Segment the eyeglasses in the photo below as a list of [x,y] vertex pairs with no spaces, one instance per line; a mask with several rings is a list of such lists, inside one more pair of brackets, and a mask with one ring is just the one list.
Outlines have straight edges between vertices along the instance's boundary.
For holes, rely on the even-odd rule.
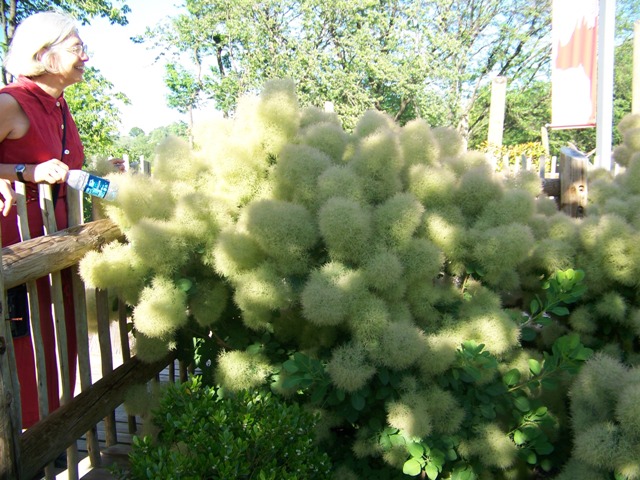
[[79,56],[83,55],[81,54],[88,55],[88,48],[87,44],[78,44],[74,46],[66,49],[66,50],[78,56]]

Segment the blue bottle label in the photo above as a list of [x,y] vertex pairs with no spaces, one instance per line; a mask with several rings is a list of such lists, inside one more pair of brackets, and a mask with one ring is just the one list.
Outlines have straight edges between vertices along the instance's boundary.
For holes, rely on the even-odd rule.
[[100,198],[104,198],[108,191],[110,183],[109,181],[103,178],[92,175],[89,175],[89,178],[85,187],[84,191],[89,194]]

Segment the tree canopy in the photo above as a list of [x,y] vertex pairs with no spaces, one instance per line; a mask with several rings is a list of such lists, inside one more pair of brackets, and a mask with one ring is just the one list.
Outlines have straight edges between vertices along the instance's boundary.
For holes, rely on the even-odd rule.
[[130,103],[129,99],[122,93],[113,91],[113,84],[106,79],[98,70],[92,67],[87,67],[84,76],[84,81],[69,87],[65,92],[65,97],[73,114],[83,142],[86,156],[98,154],[111,154],[114,140],[118,136],[117,128],[120,123],[120,113],[115,101]]
[[[491,80],[500,74],[509,80],[504,143],[539,141],[541,128],[550,121],[551,0],[435,0],[427,2],[392,0],[267,1],[258,3],[241,0],[186,0],[181,13],[147,29],[136,41],[145,42],[167,61],[165,82],[170,92],[169,105],[183,113],[202,108],[206,100],[228,116],[234,114],[239,96],[248,92],[257,92],[266,80],[277,78],[292,78],[296,83],[301,104],[321,107],[329,101],[348,129],[365,110],[375,109],[389,114],[402,125],[414,118],[422,118],[433,126],[454,126],[475,146],[486,140]],[[618,0],[617,5],[616,34],[617,50],[614,124],[629,112],[630,50],[634,21],[640,17],[640,6],[632,0]],[[589,152],[595,145],[595,132],[591,129],[552,132],[551,139],[552,148],[570,141]]]
[[496,75],[506,75],[526,87],[549,61],[550,45],[545,39],[550,27],[550,0],[436,0],[428,2],[367,0],[283,1],[248,2],[241,0],[187,0],[183,12],[146,31],[138,40],[148,42],[167,58],[167,85],[171,92],[172,106],[186,112],[210,98],[217,109],[233,114],[239,95],[257,90],[267,79],[288,77],[295,80],[302,104],[320,106],[330,101],[347,127],[353,127],[355,119],[367,109],[385,111],[401,123],[420,116],[433,125],[454,125],[467,134],[469,112],[483,85]]
[[173,136],[182,138],[186,140],[189,138],[188,131],[188,125],[184,122],[176,122],[167,126],[154,129],[148,134],[139,127],[135,127],[130,130],[128,135],[124,135],[120,136],[114,146],[114,155],[121,156],[125,154],[129,156],[130,162],[138,161],[141,157],[152,162],[159,144],[169,136]]

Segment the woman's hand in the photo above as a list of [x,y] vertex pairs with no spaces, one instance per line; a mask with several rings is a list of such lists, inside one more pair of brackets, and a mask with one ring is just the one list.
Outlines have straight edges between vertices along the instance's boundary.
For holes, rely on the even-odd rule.
[[0,196],[4,199],[0,199],[0,209],[2,209],[2,215],[6,217],[13,205],[17,198],[17,194],[12,187],[10,181],[2,179],[0,179]]
[[57,159],[53,159],[36,165],[33,174],[33,179],[34,183],[46,183],[50,184],[63,183],[67,177],[69,169],[66,164]]

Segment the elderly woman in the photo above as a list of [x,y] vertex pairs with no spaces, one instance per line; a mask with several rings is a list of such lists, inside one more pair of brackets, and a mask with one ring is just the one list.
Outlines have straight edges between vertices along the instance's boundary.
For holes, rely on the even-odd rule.
[[[54,184],[55,217],[59,229],[67,228],[66,177],[70,169],[81,169],[84,159],[83,147],[78,131],[63,95],[64,89],[82,80],[85,64],[89,59],[86,47],[79,36],[75,20],[64,14],[55,12],[43,12],[31,16],[18,25],[5,62],[5,67],[15,78],[14,82],[0,90],[0,178],[24,182],[26,186],[27,210],[31,238],[43,235],[43,221],[39,207],[37,183]],[[14,338],[17,365],[21,391],[23,428],[29,427],[39,419],[39,414],[32,342],[27,328],[25,335]],[[41,331],[45,346],[49,411],[59,408],[59,397],[50,290],[47,279],[39,279],[37,283]],[[75,360],[76,354],[75,321],[69,271],[62,271],[63,292],[72,386],[75,380]],[[3,248],[21,241],[17,225],[15,208],[6,217],[0,217]]]

